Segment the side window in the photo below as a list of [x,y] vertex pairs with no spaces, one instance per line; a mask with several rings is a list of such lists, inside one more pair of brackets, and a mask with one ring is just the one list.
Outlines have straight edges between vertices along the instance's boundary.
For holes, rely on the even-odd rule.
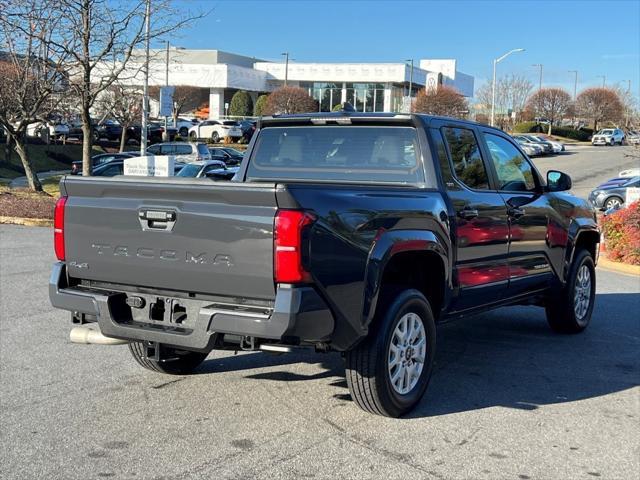
[[484,189],[489,189],[489,184],[487,172],[483,163],[478,144],[473,131],[461,128],[444,127],[443,129],[444,136],[449,149],[450,156],[456,177],[469,188],[481,190]]
[[121,165],[112,165],[112,166],[105,168],[105,169],[102,173],[103,176],[110,176],[121,175],[123,172],[123,166]]
[[160,146],[158,145],[155,145],[151,146],[147,149],[149,153],[150,153],[153,155],[159,155],[160,153]]
[[491,154],[492,161],[495,168],[499,184],[498,186],[499,190],[510,191],[533,191],[537,188],[532,167],[528,161],[517,149],[513,144],[504,138],[496,135],[485,133],[484,136]]
[[453,182],[453,178],[444,140],[440,131],[435,128],[431,130],[433,140],[437,150],[438,160],[443,180],[448,189],[455,187],[455,183]]
[[175,153],[175,146],[173,145],[162,145],[160,149],[161,155],[174,155]]
[[175,154],[180,155],[188,155],[192,154],[192,150],[191,145],[176,145],[175,148]]

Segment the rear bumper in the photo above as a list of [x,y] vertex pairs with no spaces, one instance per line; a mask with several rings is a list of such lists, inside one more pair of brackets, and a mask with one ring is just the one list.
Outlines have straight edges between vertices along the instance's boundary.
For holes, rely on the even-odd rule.
[[177,324],[171,320],[157,321],[149,320],[149,304],[139,311],[126,305],[127,296],[154,297],[131,292],[68,286],[65,264],[60,262],[54,265],[49,284],[50,301],[54,307],[70,311],[75,315],[84,314],[96,319],[102,333],[106,336],[130,340],[151,341],[192,350],[208,351],[213,348],[216,334],[226,334],[255,337],[272,341],[311,343],[329,340],[334,329],[334,318],[326,304],[312,287],[298,287],[283,285],[278,287],[273,307],[269,308],[240,305],[218,304],[206,300],[176,299],[188,312],[186,320]]

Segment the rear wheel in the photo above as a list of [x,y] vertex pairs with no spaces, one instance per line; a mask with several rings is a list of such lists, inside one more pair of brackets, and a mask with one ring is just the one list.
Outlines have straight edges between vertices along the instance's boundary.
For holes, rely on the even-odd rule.
[[214,131],[211,136],[213,143],[218,143],[219,141],[219,135],[218,133]]
[[195,141],[198,137],[196,132],[191,132],[189,135],[191,139]]
[[182,127],[179,129],[179,133],[182,137],[186,137],[188,133],[188,129],[186,127]]
[[180,350],[162,345],[157,345],[161,350],[160,361],[147,357],[147,347],[144,342],[130,342],[129,349],[133,357],[142,367],[156,372],[175,375],[182,375],[192,373],[206,358],[209,353],[204,353]]
[[392,417],[398,417],[408,412],[415,407],[422,397],[430,379],[435,353],[436,337],[435,322],[428,300],[418,290],[411,289],[402,291],[388,301],[382,303],[368,337],[354,349],[346,354],[346,378],[352,398],[359,407],[371,413]]
[[594,260],[587,250],[578,250],[576,254],[565,286],[547,300],[546,309],[547,320],[551,328],[558,333],[580,333],[587,327],[590,321],[594,305],[596,281]]

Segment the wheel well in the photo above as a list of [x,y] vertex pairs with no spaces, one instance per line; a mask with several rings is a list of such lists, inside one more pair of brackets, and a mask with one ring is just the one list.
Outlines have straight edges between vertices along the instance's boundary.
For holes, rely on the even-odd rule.
[[595,262],[596,256],[596,252],[597,246],[600,241],[600,238],[598,233],[594,231],[588,231],[580,234],[579,235],[576,241],[574,251],[574,257],[576,252],[580,249],[586,249],[591,255]]
[[413,288],[423,293],[430,303],[434,316],[438,318],[444,299],[445,275],[443,260],[436,254],[429,252],[404,252],[394,255],[385,267],[381,283],[381,292],[391,288],[400,288],[404,289]]

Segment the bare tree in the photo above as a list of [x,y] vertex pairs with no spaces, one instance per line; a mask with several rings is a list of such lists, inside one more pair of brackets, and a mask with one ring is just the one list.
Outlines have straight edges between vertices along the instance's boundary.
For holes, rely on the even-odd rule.
[[549,120],[548,134],[552,133],[552,125],[563,118],[570,108],[572,101],[570,94],[565,90],[561,88],[542,88],[535,92],[529,99],[526,107],[540,117],[543,117]]
[[307,90],[297,87],[282,87],[269,94],[263,113],[265,115],[277,114],[278,113],[282,114],[303,113],[317,111],[318,107],[316,101],[308,95]]
[[429,114],[461,118],[465,118],[469,112],[468,101],[455,88],[442,85],[435,89],[424,89],[418,92],[413,105],[413,111],[419,113],[427,113]]
[[[525,108],[526,103],[533,86],[531,82],[523,76],[514,74],[501,77],[496,83],[496,103],[495,110],[497,119],[499,124],[503,125],[511,121],[506,117],[508,111],[514,112],[516,117],[517,122]],[[487,82],[478,89],[475,96],[487,114],[491,109],[493,98],[492,86],[491,82]]]
[[25,139],[28,126],[38,122],[46,122],[59,101],[59,94],[65,83],[66,77],[64,72],[65,54],[53,46],[50,39],[57,26],[57,19],[48,6],[34,0],[13,0],[6,5],[0,4],[2,11],[0,18],[0,62],[0,125],[7,133],[7,142],[12,144],[21,161],[30,188],[35,191],[41,191],[42,187],[26,152]]
[[138,88],[135,87],[125,86],[118,82],[116,82],[100,96],[97,105],[98,109],[105,114],[110,116],[117,120],[122,128],[120,143],[120,152],[124,151],[127,139],[128,128],[135,123],[139,122],[142,114],[142,95]]
[[629,89],[622,88],[619,86],[615,86],[614,90],[618,97],[622,105],[622,111],[620,120],[628,129],[634,124],[634,120],[638,117],[639,113],[638,106],[638,102]]
[[[79,100],[83,134],[83,175],[91,175],[91,166],[92,126],[90,112],[101,93],[106,90],[117,80],[121,81],[136,77],[145,63],[138,64],[133,69],[128,67],[135,49],[143,44],[147,38],[145,30],[145,10],[148,0],[129,0],[125,2],[114,0],[59,0],[55,2],[47,4],[47,8],[59,11],[60,19],[57,28],[57,35],[51,39],[55,46],[68,54],[73,62],[69,65],[71,79],[70,88]],[[148,39],[158,38],[178,29],[200,15],[194,16],[172,5],[171,0],[154,0],[151,4],[151,32]]]
[[580,115],[593,121],[594,131],[597,131],[598,123],[605,121],[615,121],[620,119],[623,113],[624,108],[617,94],[614,90],[607,88],[590,88],[583,91],[577,96],[576,103],[576,110]]

